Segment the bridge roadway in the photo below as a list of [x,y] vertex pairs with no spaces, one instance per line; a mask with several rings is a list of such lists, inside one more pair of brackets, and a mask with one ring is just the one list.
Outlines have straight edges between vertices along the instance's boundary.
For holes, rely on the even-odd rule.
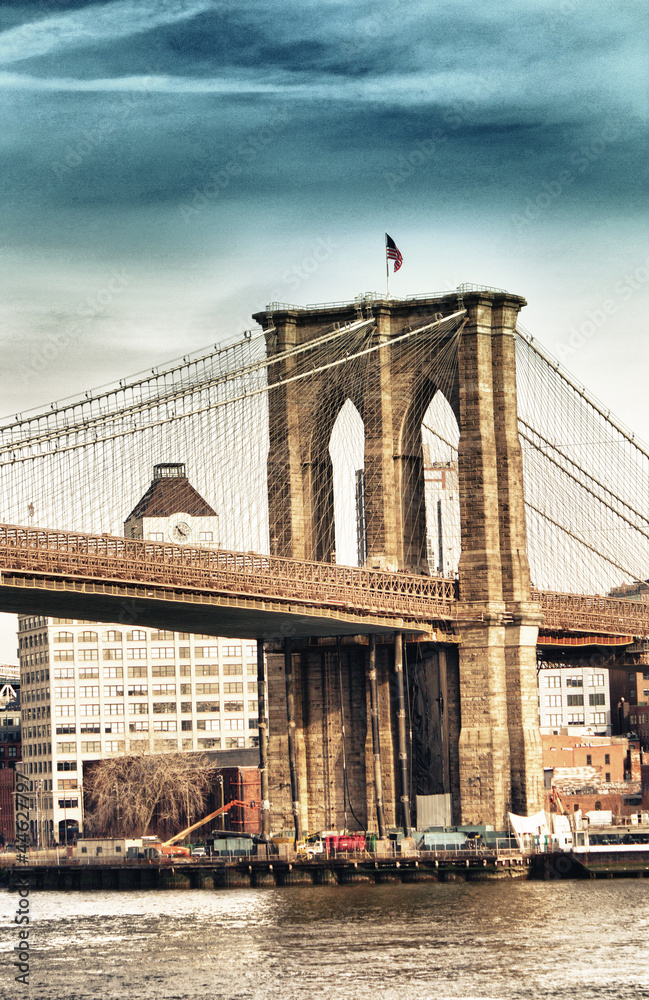
[[[459,600],[457,581],[399,572],[386,572],[239,552],[133,540],[120,537],[0,524],[0,611],[142,625],[173,630],[271,641],[289,637],[317,637],[404,632],[457,643],[463,620],[480,618],[480,608],[473,607],[469,613]],[[649,604],[600,597],[533,591],[543,615],[542,631],[571,636],[598,635],[630,640],[649,636]]]

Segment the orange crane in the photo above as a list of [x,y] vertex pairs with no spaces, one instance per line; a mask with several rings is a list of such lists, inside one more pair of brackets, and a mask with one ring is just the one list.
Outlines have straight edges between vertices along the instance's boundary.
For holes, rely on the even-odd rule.
[[239,800],[233,800],[212,812],[197,822],[186,828],[168,840],[161,844],[161,848],[163,852],[165,848],[169,848],[185,836],[214,818],[227,812],[232,808],[237,806],[244,807],[251,807],[251,803],[247,803]]

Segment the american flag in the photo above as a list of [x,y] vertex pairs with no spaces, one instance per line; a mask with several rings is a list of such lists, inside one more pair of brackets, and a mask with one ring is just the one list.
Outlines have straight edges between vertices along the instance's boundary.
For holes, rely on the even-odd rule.
[[387,260],[394,260],[394,274],[398,271],[402,265],[403,259],[402,255],[392,238],[386,233],[386,246]]

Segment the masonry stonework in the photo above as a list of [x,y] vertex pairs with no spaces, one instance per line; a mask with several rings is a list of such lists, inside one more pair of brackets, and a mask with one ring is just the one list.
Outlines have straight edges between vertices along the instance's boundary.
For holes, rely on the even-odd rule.
[[[408,339],[395,340],[402,332],[465,309],[455,381],[444,390],[460,427],[458,462],[462,548],[459,572],[459,636],[437,647],[438,695],[426,709],[429,713],[445,713],[438,727],[445,745],[436,786],[450,785],[455,820],[468,824],[488,823],[504,830],[508,810],[531,814],[543,805],[541,742],[538,729],[535,657],[539,616],[531,596],[526,540],[521,451],[518,437],[514,330],[523,299],[506,293],[478,291],[425,299],[371,303],[376,351],[368,356],[363,376],[351,386],[333,369],[304,381],[287,381],[295,371],[295,358],[282,356],[288,348],[303,344],[302,365],[308,365],[308,345],[330,327],[359,319],[359,304],[318,309],[290,309],[255,316],[267,332],[268,351],[278,357],[269,398],[270,446],[268,476],[271,552],[295,558],[329,561],[334,558],[333,474],[328,447],[334,423],[347,397],[356,407],[364,423],[368,567],[427,573],[421,422],[436,391],[433,353],[410,356]],[[374,766],[376,751],[371,732],[367,639],[360,639],[333,652],[324,645],[308,648],[294,656],[298,768],[304,829],[376,826]],[[377,643],[377,668],[380,762],[386,824],[399,824],[401,794],[391,644]],[[284,668],[281,654],[269,657],[271,795],[277,824],[290,826],[290,790],[287,798],[286,696],[276,673]]]

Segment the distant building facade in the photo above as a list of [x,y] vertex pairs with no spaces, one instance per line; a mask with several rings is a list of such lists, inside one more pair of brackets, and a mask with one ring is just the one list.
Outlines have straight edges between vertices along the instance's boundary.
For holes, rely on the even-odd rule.
[[611,707],[608,669],[588,666],[567,666],[555,663],[543,663],[538,676],[539,722],[542,735],[564,732],[577,736],[582,735],[610,736],[612,731],[611,724]]
[[[69,842],[83,827],[83,800],[81,784],[84,762],[117,754],[238,749],[258,745],[257,706],[257,651],[255,642],[71,619],[20,616],[18,637],[22,691],[22,724],[25,770],[34,794],[32,815],[40,818],[40,842]],[[186,542],[202,546],[218,545],[218,517],[187,481],[183,465],[169,463],[155,467],[152,485],[125,523],[126,536],[157,541]],[[32,839],[38,840],[39,818],[32,820]]]

